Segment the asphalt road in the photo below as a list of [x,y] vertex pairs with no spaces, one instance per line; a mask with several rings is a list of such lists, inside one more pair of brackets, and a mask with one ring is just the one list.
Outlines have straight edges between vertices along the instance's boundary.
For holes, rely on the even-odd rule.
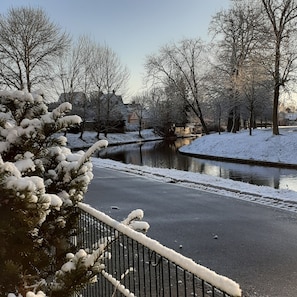
[[119,220],[123,219],[133,210],[139,208],[143,209],[145,213],[145,219],[150,225],[150,229],[147,235],[156,240],[207,267],[238,282],[243,290],[245,296],[270,297],[289,297],[297,296],[297,214],[224,196],[205,192],[168,183],[157,182],[146,178],[112,170],[94,167],[95,176],[89,188],[85,202]]

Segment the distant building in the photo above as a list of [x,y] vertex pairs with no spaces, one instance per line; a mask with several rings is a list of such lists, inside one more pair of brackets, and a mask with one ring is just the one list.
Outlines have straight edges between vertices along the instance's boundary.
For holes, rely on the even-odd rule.
[[296,121],[297,119],[297,113],[285,113],[284,117],[286,117],[284,118],[290,121]]
[[151,127],[151,124],[149,112],[140,104],[136,103],[131,103],[129,104],[124,104],[126,105],[127,113],[127,120],[126,124],[127,130],[133,131],[134,130],[138,130],[140,121],[141,121],[141,129],[146,129]]
[[100,130],[108,130],[108,132],[124,132],[126,123],[128,122],[128,113],[126,105],[123,102],[122,96],[118,95],[114,92],[107,94],[102,93],[94,92],[88,97],[82,92],[75,92],[73,93],[62,93],[57,101],[48,105],[49,111],[51,111],[62,103],[65,102],[70,102],[72,105],[72,110],[70,114],[74,114],[80,116],[84,122],[85,130],[95,130],[100,128]]
[[59,106],[61,103],[68,102],[72,104],[72,110],[70,114],[73,114],[81,116],[83,115],[84,105],[85,104],[87,103],[86,95],[82,92],[74,92],[72,93],[62,93],[59,97],[58,101],[54,102],[48,104],[48,108],[50,112],[51,111]]

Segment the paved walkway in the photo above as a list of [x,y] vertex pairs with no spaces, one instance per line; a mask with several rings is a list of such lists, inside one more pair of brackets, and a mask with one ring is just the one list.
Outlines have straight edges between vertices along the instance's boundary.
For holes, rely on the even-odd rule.
[[297,214],[224,196],[184,187],[169,183],[162,183],[138,176],[113,170],[98,168],[94,168],[95,177],[90,186],[85,202],[121,221],[132,209],[141,208],[145,213],[145,220],[149,222],[151,226],[148,236],[149,236],[193,259],[198,263],[207,267],[238,282],[246,294],[245,296],[278,297],[296,296],[297,259],[296,255],[297,245]]

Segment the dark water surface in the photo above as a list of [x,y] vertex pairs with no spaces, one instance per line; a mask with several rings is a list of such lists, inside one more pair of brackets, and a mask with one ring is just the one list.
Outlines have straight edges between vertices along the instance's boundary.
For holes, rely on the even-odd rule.
[[103,150],[98,154],[102,158],[107,158],[129,164],[140,165],[144,165],[152,167],[165,168],[172,168],[185,171],[197,172],[223,178],[246,182],[252,184],[268,186],[278,189],[289,189],[297,191],[297,169],[286,169],[240,164],[207,160],[200,159],[183,155],[178,152],[178,148],[191,143],[192,139],[185,139],[178,139],[175,141],[159,141],[145,142],[141,144],[131,144],[116,146],[112,146]]

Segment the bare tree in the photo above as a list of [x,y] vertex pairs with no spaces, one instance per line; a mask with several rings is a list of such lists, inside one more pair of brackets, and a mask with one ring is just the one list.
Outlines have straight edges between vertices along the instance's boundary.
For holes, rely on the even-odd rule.
[[131,105],[137,117],[138,121],[138,134],[141,139],[142,137],[142,136],[141,132],[143,128],[144,124],[144,120],[145,114],[147,111],[149,94],[145,93],[141,94],[143,95],[139,95],[132,98],[132,103]]
[[270,77],[268,77],[267,73],[264,67],[260,67],[262,64],[257,61],[249,61],[249,63],[246,63],[246,69],[243,71],[244,75],[239,78],[240,92],[243,98],[243,106],[248,112],[248,120],[249,134],[252,135],[252,129],[256,127],[256,116],[261,114],[261,111],[271,105],[271,82]]
[[64,55],[60,57],[58,65],[58,71],[57,75],[59,82],[60,87],[57,91],[60,96],[61,94],[61,88],[62,90],[62,101],[64,101],[72,103],[73,101],[75,92],[80,91],[80,82],[82,69],[83,67],[82,62],[83,42],[82,38],[79,38],[77,43]]
[[[114,123],[114,113],[119,117],[119,113],[115,107],[115,91],[124,92],[129,78],[129,72],[127,68],[121,64],[119,57],[107,45],[103,46],[96,42],[86,35],[79,37],[78,41],[73,47],[68,56],[63,57],[59,66],[58,75],[63,92],[65,95],[63,99],[71,103],[78,92],[84,95],[79,97],[81,102],[74,102],[74,109],[79,109],[78,114],[82,117],[81,133],[80,137],[82,138],[85,129],[85,125],[87,118],[96,121],[97,138],[102,128]],[[103,121],[106,124],[102,125]]]
[[99,60],[99,64],[96,65],[100,67],[98,75],[102,82],[101,91],[102,91],[108,94],[114,91],[118,93],[124,94],[126,86],[130,76],[128,68],[122,64],[119,57],[109,46],[105,45],[106,46],[99,46],[99,51],[102,55]]
[[[206,134],[209,132],[204,118],[201,106],[201,102],[203,98],[201,90],[201,84],[202,84],[205,65],[204,52],[205,47],[200,39],[186,39],[177,44],[172,44],[166,45],[159,50],[159,54],[148,56],[146,60],[145,66],[148,77],[152,80],[153,84],[160,83],[162,87],[168,86],[168,82],[175,87],[175,91],[178,91],[181,99],[185,101],[199,119]],[[185,87],[187,91],[185,93]]]
[[68,47],[70,40],[67,34],[62,32],[58,26],[51,22],[43,10],[23,7],[24,8],[11,8],[6,15],[0,15],[0,83],[10,88],[22,89],[27,88],[30,93],[32,87],[39,85],[50,79],[50,70],[57,59]]
[[208,99],[209,97],[208,103],[208,107],[205,114],[210,120],[212,118],[213,125],[212,129],[220,133],[224,128],[225,124],[223,119],[226,118],[230,109],[227,103],[226,104],[226,99],[229,95],[226,86],[224,78],[219,72],[216,67],[212,67],[206,74],[206,78],[207,83],[205,85]]
[[259,9],[255,9],[252,2],[247,3],[233,0],[234,6],[230,9],[226,11],[220,11],[213,19],[211,23],[210,30],[218,39],[218,48],[219,48],[217,65],[215,66],[216,70],[225,78],[225,86],[227,95],[229,108],[228,124],[227,127],[228,131],[234,132],[238,131],[240,123],[240,110],[242,97],[240,93],[242,78],[245,74],[249,61],[259,47],[260,39],[257,29],[260,23],[260,14]]
[[261,0],[263,5],[264,11],[268,20],[268,30],[274,34],[272,34],[273,38],[274,54],[273,53],[274,60],[271,64],[271,73],[273,78],[274,84],[273,109],[273,135],[279,135],[278,120],[278,111],[280,92],[280,88],[285,86],[288,82],[293,71],[296,70],[296,61],[297,57],[296,44],[297,22],[297,4],[296,0]]
[[[92,96],[97,112],[97,131],[99,136],[100,131],[103,127],[105,135],[107,135],[107,133],[117,121],[114,120],[114,114],[120,115],[118,108],[118,102],[115,97],[115,92],[124,94],[130,76],[128,68],[122,64],[119,57],[108,45],[102,46],[99,44],[93,43],[92,61],[92,65],[90,73],[92,86],[96,93]],[[118,120],[121,121],[121,116]],[[105,125],[102,125],[103,121]]]
[[160,87],[151,88],[141,100],[145,100],[145,108],[146,114],[149,118],[149,122],[157,133],[165,137],[176,137],[176,127],[185,127],[188,120],[188,111],[184,104],[184,101],[179,98],[181,97],[174,92],[174,87],[170,88],[168,86],[164,88]]
[[82,140],[87,118],[87,112],[91,105],[90,104],[92,92],[92,73],[94,66],[94,54],[95,48],[94,44],[90,39],[90,38],[86,36],[81,36],[79,42],[81,46],[80,55],[81,68],[79,82],[80,88],[84,94],[84,97],[82,102],[82,111],[81,118],[82,116],[81,132],[80,137]]
[[170,115],[170,109],[168,105],[168,103],[166,99],[164,89],[160,88],[161,87],[151,88],[148,95],[148,106],[150,121],[151,122],[155,132],[163,136],[170,136],[171,132],[172,123],[172,119]]

